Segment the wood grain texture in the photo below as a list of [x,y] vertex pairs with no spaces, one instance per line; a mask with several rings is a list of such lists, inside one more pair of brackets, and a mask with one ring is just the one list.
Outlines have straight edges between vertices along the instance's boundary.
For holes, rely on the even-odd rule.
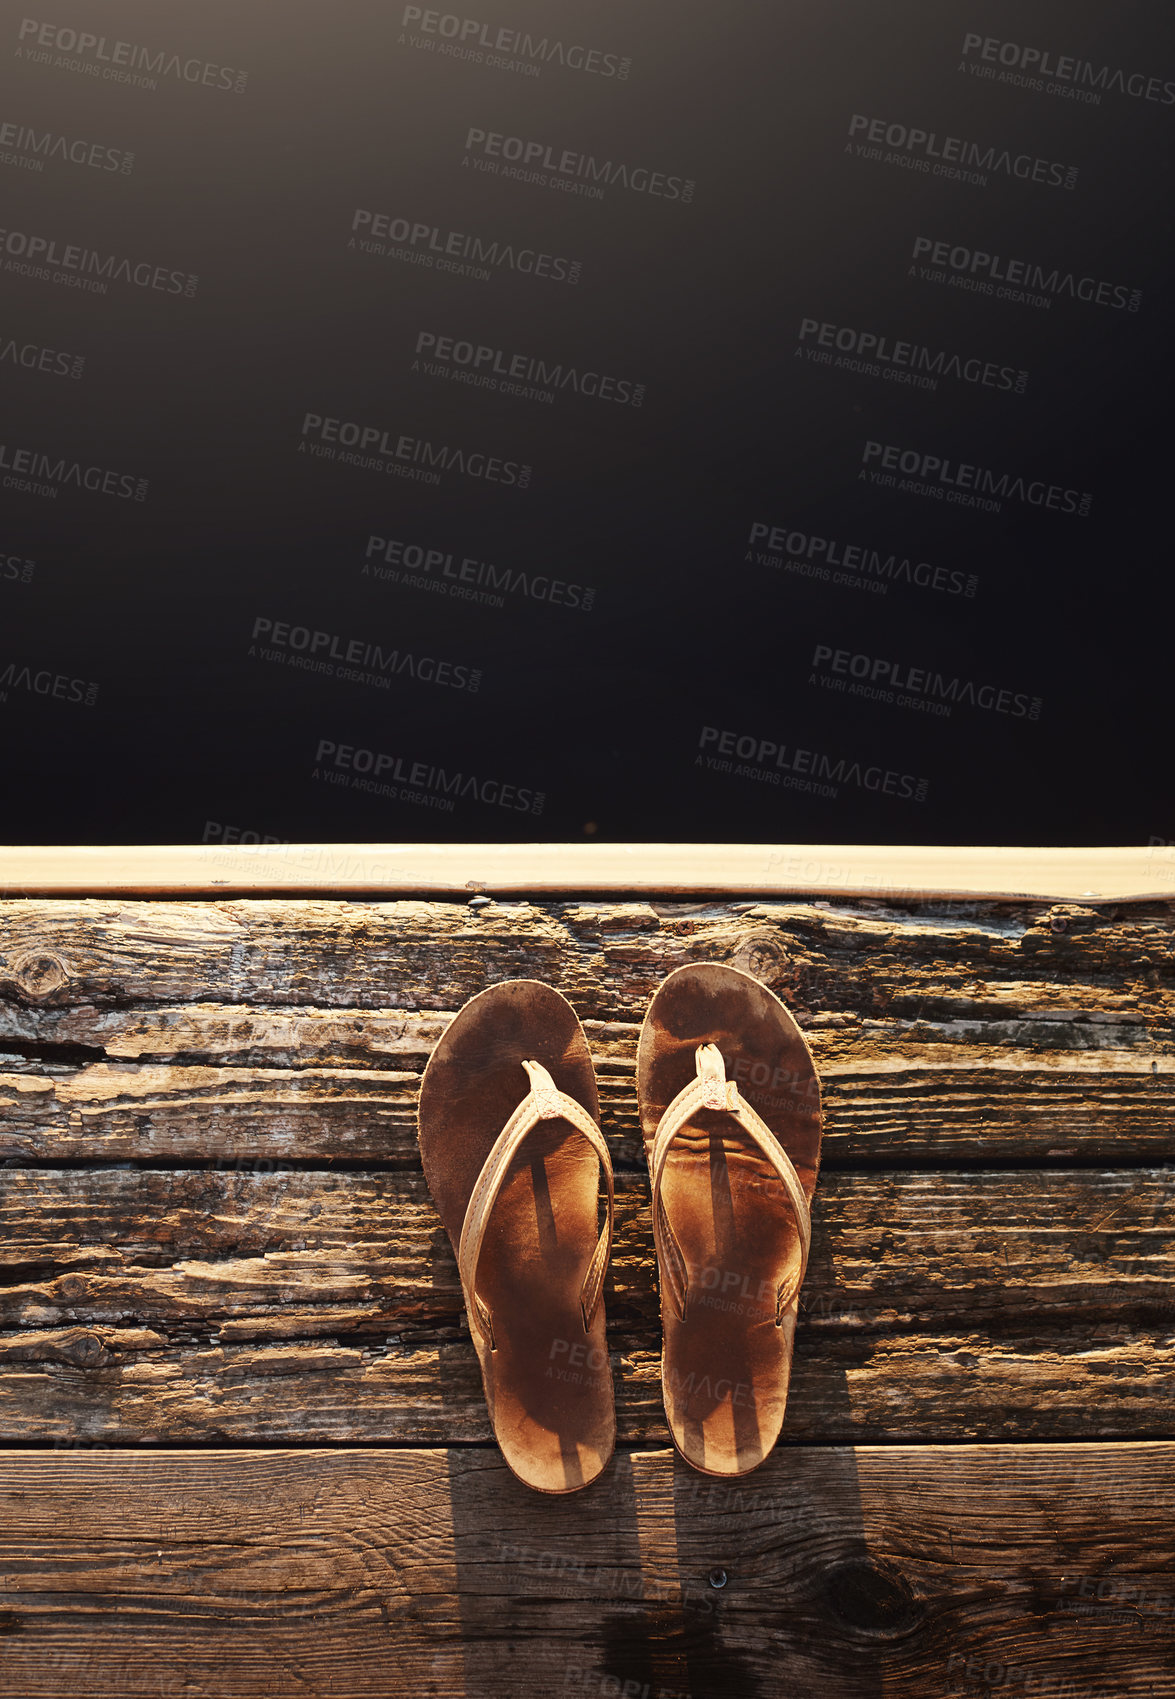
[[0,992],[7,1002],[40,1008],[205,1002],[353,1009],[452,1010],[485,985],[516,975],[549,979],[591,1020],[639,1020],[649,996],[667,971],[690,960],[724,961],[758,974],[806,1016],[827,1012],[960,1019],[1118,1022],[1169,1012],[1175,945],[1170,903],[1106,911],[1076,905],[924,904],[910,908],[824,903],[694,904],[641,902],[485,903],[254,901],[126,903],[45,899],[0,903]]
[[826,1159],[913,1162],[1101,1155],[1163,1159],[1175,1147],[1175,926],[1168,906],[1108,912],[1080,906],[921,905],[914,909],[824,904],[493,904],[296,902],[138,903],[44,901],[0,904],[0,1154],[25,1160],[206,1161],[263,1153],[272,1159],[415,1162],[415,1081],[448,1018],[466,997],[505,976],[542,977],[566,991],[587,1025],[600,1077],[606,1129],[620,1164],[640,1158],[632,1075],[635,1041],[647,999],[666,972],[688,960],[722,960],[761,976],[792,1008],[814,1048],[826,1093]]
[[[365,1161],[417,1166],[416,1108],[419,1074],[415,1069],[223,1067],[194,1063],[90,1063],[74,1068],[5,1059],[0,1077],[0,1158],[46,1162]],[[1175,1057],[1128,1050],[983,1049],[980,1045],[899,1041],[884,1055],[884,1039],[870,1035],[867,1053],[854,1059],[843,1040],[834,1047],[813,1038],[825,1106],[825,1163],[951,1161],[1097,1156],[1159,1160],[1175,1154]],[[624,1056],[608,1058],[594,1042],[603,1126],[617,1166],[642,1160],[633,1060],[637,1028],[624,1033]]]
[[[0,1699],[317,1699],[409,1694],[581,1699],[881,1698],[1175,1696],[1175,1445],[1130,1442],[1170,1435],[1175,1348],[1175,914],[1170,903],[898,901],[125,901],[104,899],[0,902],[0,1439],[32,1447],[0,1457]],[[569,995],[587,1025],[618,1175],[617,1241],[607,1297],[622,1450],[596,1489],[549,1501],[518,1486],[494,1449],[451,1252],[419,1174],[414,1109],[420,1071],[455,1008],[484,985],[515,974],[547,979]],[[723,960],[766,979],[802,1022],[819,1064],[826,1110],[825,1152],[784,1442],[759,1472],[734,1484],[705,1479],[662,1452],[659,1322],[633,1079],[636,1036],[649,994],[674,965]],[[250,1452],[256,1441],[369,1448]]]
[[[451,1248],[416,1174],[95,1171],[0,1172],[0,1437],[67,1440],[75,1432],[124,1444],[150,1440],[487,1440],[490,1433]],[[828,1174],[819,1187],[786,1435],[790,1439],[1162,1435],[1171,1428],[1169,1378],[1175,1353],[1175,1173],[1165,1169],[1112,1173]],[[607,1300],[622,1439],[662,1438],[659,1329],[645,1178],[622,1175]]]
[[939,1699],[943,1694],[1175,1695],[1175,1446],[1078,1445],[936,1448],[784,1448],[737,1484],[704,1479],[666,1452],[621,1453],[588,1495],[551,1500],[526,1491],[493,1452],[14,1453],[0,1455],[0,1693],[7,1699],[147,1699],[376,1699],[409,1693],[451,1699],[524,1694],[540,1699],[772,1699],[819,1693],[831,1699]]

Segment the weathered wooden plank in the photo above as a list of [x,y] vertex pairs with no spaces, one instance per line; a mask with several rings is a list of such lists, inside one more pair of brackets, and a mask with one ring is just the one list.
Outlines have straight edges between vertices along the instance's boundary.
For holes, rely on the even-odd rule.
[[[31,1161],[214,1161],[248,1156],[289,1161],[345,1157],[416,1165],[415,1098],[419,1073],[450,1016],[447,1012],[257,1009],[212,1005],[145,1009],[0,1009],[0,1156]],[[1175,1154],[1175,1052],[1168,1034],[1143,1025],[1139,1011],[1122,1010],[1112,1017],[1003,1020],[864,1019],[844,1013],[808,1016],[808,1035],[821,1073],[826,1107],[826,1161],[950,1161],[1057,1156],[1163,1157]],[[642,1160],[634,1085],[636,1022],[587,1022],[599,1077],[605,1129],[620,1164]]]
[[[339,1345],[331,1339],[224,1344],[181,1351],[147,1329],[90,1327],[16,1339],[0,1379],[0,1434],[5,1442],[112,1445],[297,1443],[448,1444],[492,1441],[475,1356],[467,1342],[426,1348],[400,1341],[386,1347]],[[994,1336],[982,1329],[954,1334],[883,1332],[827,1337],[796,1352],[784,1439],[837,1443],[1148,1438],[1170,1433],[1175,1344],[1170,1327],[1089,1322],[1064,1330],[1053,1325],[1042,1348],[1032,1336]],[[661,1403],[660,1350],[632,1346],[620,1335],[613,1353],[618,1427],[624,1442],[669,1441]]]
[[734,1484],[705,1479],[665,1452],[620,1454],[588,1495],[548,1500],[518,1485],[494,1452],[10,1453],[0,1458],[0,1573],[4,1578],[0,1693],[9,1699],[215,1696],[219,1699],[372,1699],[426,1692],[442,1699],[540,1698],[763,1699],[818,1692],[832,1699],[878,1699],[884,1691],[922,1699],[989,1690],[1101,1699],[1104,1694],[1175,1695],[1175,1447],[1080,1445],[934,1448],[780,1448],[758,1472]]
[[[0,1002],[0,1054],[11,1068],[26,1054],[51,1074],[91,1060],[241,1067],[390,1067],[420,1072],[454,1011],[285,1008],[224,1004],[169,1004],[134,1007],[37,1007]],[[1132,1052],[1146,1059],[1174,1052],[1175,1044],[1160,1027],[1152,1031],[1150,1014],[1119,997],[1120,1008],[1033,1009],[1004,1018],[935,1017],[917,1009],[908,1017],[798,1011],[814,1053],[824,1062],[920,1057],[928,1046],[949,1046],[965,1057],[1006,1051],[1088,1053],[1112,1066],[1116,1052]],[[599,1021],[588,1018],[583,1021],[596,1059],[633,1067],[639,1027],[636,1021]]]
[[144,1160],[185,1157],[208,1160],[227,1153],[258,1150],[260,1141],[274,1154],[412,1160],[415,1149],[416,1076],[397,1072],[319,1069],[284,1070],[94,1064],[67,1076],[27,1072],[0,1075],[0,1151],[11,1156]]
[[[97,1063],[73,1070],[29,1068],[0,1074],[0,1157],[30,1161],[327,1161],[338,1158],[416,1165],[416,1073],[358,1069],[275,1069]],[[825,1110],[824,1159],[828,1163],[950,1161],[1079,1157],[1159,1159],[1175,1155],[1175,1056],[1146,1057],[1135,1052],[1005,1051],[984,1054],[978,1047],[906,1046],[906,1055],[819,1062]],[[617,1165],[643,1160],[632,1063],[598,1065],[602,1121]]]
[[[329,1316],[344,1330],[380,1343],[389,1332],[439,1342],[461,1328],[462,1298],[454,1260],[421,1176],[404,1173],[84,1170],[23,1172],[0,1170],[0,1331],[136,1324],[205,1341],[322,1334]],[[1082,1321],[1161,1319],[1175,1306],[1175,1170],[825,1174],[814,1199],[813,1248],[805,1289],[806,1326],[816,1333],[909,1329],[962,1330],[968,1323],[1047,1338],[1049,1328]],[[646,1176],[620,1175],[609,1293],[629,1340],[652,1347],[659,1326]]]
[[0,1043],[9,1054],[0,1083],[0,1151],[31,1160],[194,1160],[241,1154],[260,1138],[274,1158],[330,1155],[413,1162],[413,1082],[451,1011],[464,996],[507,974],[540,975],[566,988],[587,1022],[600,1064],[608,1124],[621,1162],[635,1156],[632,1052],[646,997],[669,968],[686,959],[727,960],[767,979],[808,1029],[828,1092],[828,1157],[983,1159],[1001,1155],[1171,1152],[1175,930],[1169,910],[975,906],[966,916],[872,905],[490,904],[476,909],[444,903],[59,903],[0,904]]
[[556,844],[323,845],[250,843],[167,846],[61,846],[0,848],[0,891],[16,895],[37,893],[216,894],[221,891],[375,891],[389,894],[466,895],[469,891],[690,894],[743,892],[921,896],[1037,897],[1052,900],[1132,901],[1168,896],[1175,885],[1175,851],[1164,845],[1100,848],[576,843]]
[[[109,1437],[125,1444],[146,1439],[478,1440],[490,1436],[452,1254],[418,1175],[101,1172],[47,1173],[0,1174],[0,1434],[12,1438]],[[1157,1434],[1170,1428],[1175,1173],[1158,1172],[827,1175],[817,1193],[812,1260],[805,1289],[788,1423],[790,1437],[902,1438]],[[645,1181],[622,1177],[608,1303],[622,1435],[660,1438],[659,1327]]]
[[217,1002],[319,1008],[452,1010],[485,985],[510,976],[539,977],[559,986],[586,1019],[639,1021],[651,992],[670,969],[693,959],[729,962],[765,979],[803,1016],[842,1011],[868,1015],[979,1019],[1137,1017],[1160,1028],[1172,1004],[1175,934],[1170,903],[1108,912],[1078,905],[977,906],[965,917],[846,904],[488,903],[481,907],[449,903],[258,901],[218,902],[11,901],[0,906],[0,996],[8,1003],[37,1007]]

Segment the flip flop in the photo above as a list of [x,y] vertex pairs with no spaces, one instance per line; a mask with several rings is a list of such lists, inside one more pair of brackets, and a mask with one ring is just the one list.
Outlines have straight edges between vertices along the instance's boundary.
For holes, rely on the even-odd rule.
[[[615,1444],[615,1418],[602,1289],[613,1237],[613,1174],[607,1146],[599,1129],[597,1087],[586,1038],[571,1004],[542,982],[520,979],[493,985],[468,1001],[448,1026],[429,1059],[421,1084],[418,1134],[424,1171],[434,1201],[456,1253],[469,1322],[495,1435],[508,1465],[525,1484],[549,1494],[584,1488],[604,1470]],[[598,1198],[601,1168],[606,1186],[606,1223],[598,1229]]]
[[798,1304],[810,1243],[810,1206],[819,1164],[821,1123],[819,1079],[804,1036],[779,998],[752,976],[720,964],[696,964],[677,969],[663,981],[649,1004],[638,1044],[637,1091],[650,1176],[663,1322],[662,1380],[665,1409],[675,1445],[692,1467],[723,1477],[745,1473],[764,1461],[781,1431],[786,1405]]

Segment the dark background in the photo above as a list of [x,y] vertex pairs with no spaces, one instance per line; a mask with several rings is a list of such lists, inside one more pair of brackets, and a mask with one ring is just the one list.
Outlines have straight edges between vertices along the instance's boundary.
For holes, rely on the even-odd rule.
[[[20,235],[0,256],[4,468],[0,472],[0,726],[10,842],[391,841],[547,839],[1108,844],[1175,836],[1167,744],[1171,151],[1175,105],[1113,87],[1115,74],[1175,80],[1175,27],[1163,3],[795,0],[702,6],[677,0],[461,0],[447,16],[597,50],[622,77],[506,52],[540,74],[446,54],[393,4],[206,0],[172,8],[64,0],[35,21],[130,43],[158,62],[154,87],[92,75],[102,57],[42,46],[8,7],[0,35],[0,122],[135,155],[129,174],[42,156],[17,138],[0,147],[1,226]],[[553,405],[412,370],[421,330],[646,385],[640,408],[562,390]],[[435,486],[298,451],[308,411],[532,467],[527,489],[446,471]],[[862,453],[870,439],[1092,495],[1085,516],[1007,500],[993,513],[862,480]],[[942,376],[932,391],[796,355],[805,318],[1028,372],[1022,394]],[[612,185],[597,199],[476,169],[464,145],[474,127],[692,180],[690,202]],[[985,185],[943,178],[853,150],[855,113],[1077,168],[1072,189],[989,171]],[[514,589],[484,603],[363,573],[372,534],[595,590],[590,611]],[[358,209],[580,262],[576,284],[497,265],[474,277],[349,245]],[[960,288],[910,270],[918,236],[1117,285],[1123,308],[1048,293],[1047,307]],[[754,556],[755,522],[943,569],[941,589],[849,571],[843,583]],[[818,644],[959,680],[949,715],[824,688],[811,664]],[[18,270],[29,233],[199,280],[191,296],[109,277],[103,294]],[[976,72],[969,34],[1108,67],[1097,101],[1086,101]],[[374,683],[300,670],[253,638],[260,618],[397,653]],[[76,463],[148,481],[143,501],[77,488],[58,468]],[[482,674],[477,693],[413,677],[424,657]],[[972,703],[983,685],[1036,705],[1033,718]],[[41,348],[83,362],[78,378],[31,364]],[[166,64],[213,65],[212,82],[188,81]],[[718,733],[744,738],[751,759],[720,755]],[[46,455],[39,479],[20,472],[19,449]]]

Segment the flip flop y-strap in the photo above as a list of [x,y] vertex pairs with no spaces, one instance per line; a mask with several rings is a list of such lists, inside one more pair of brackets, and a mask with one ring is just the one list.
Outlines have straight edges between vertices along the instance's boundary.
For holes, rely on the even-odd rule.
[[493,1351],[495,1346],[491,1313],[477,1292],[475,1282],[479,1256],[492,1209],[513,1158],[527,1136],[541,1120],[565,1119],[591,1143],[606,1181],[607,1203],[606,1221],[593,1252],[579,1293],[585,1331],[589,1330],[602,1293],[604,1277],[612,1243],[614,1208],[614,1177],[607,1145],[596,1123],[578,1101],[558,1089],[546,1068],[535,1060],[521,1062],[531,1081],[531,1089],[512,1113],[487,1156],[465,1213],[458,1254],[458,1266],[470,1321]]
[[655,1245],[677,1318],[685,1320],[688,1291],[688,1268],[662,1199],[662,1183],[668,1154],[675,1139],[699,1109],[728,1110],[766,1156],[782,1184],[798,1228],[801,1247],[799,1278],[782,1280],[777,1293],[776,1324],[780,1326],[785,1309],[801,1286],[808,1261],[811,1233],[810,1207],[796,1168],[774,1134],[749,1103],[740,1096],[736,1082],[727,1079],[722,1054],[715,1044],[702,1044],[696,1048],[697,1077],[681,1090],[667,1107],[659,1123],[650,1154]]

